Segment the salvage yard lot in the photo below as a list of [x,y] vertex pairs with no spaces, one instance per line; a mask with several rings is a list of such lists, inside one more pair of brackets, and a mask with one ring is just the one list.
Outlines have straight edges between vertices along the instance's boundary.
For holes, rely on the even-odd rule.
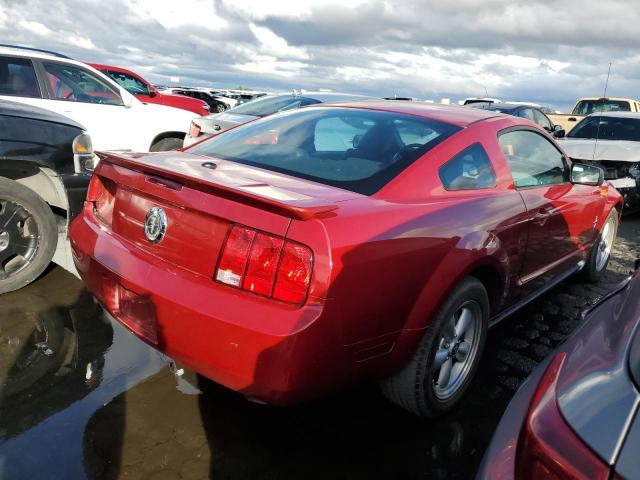
[[[4,385],[0,407],[0,448],[5,478],[148,478],[159,479],[254,478],[471,478],[497,423],[515,389],[547,354],[578,326],[580,310],[602,297],[624,278],[639,255],[640,215],[623,218],[608,273],[598,284],[587,284],[576,278],[564,282],[492,330],[479,374],[459,408],[439,420],[421,420],[387,403],[374,385],[363,385],[296,408],[277,409],[250,403],[240,396],[188,372],[177,378],[165,359],[116,324],[106,323],[80,281],[59,267],[51,268],[40,280],[23,289],[6,295],[0,307],[0,375]],[[51,476],[52,461],[59,476]]]

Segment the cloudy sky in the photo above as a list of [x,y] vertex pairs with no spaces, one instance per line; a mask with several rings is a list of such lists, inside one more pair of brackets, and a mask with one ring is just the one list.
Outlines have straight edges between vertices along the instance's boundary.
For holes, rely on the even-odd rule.
[[274,90],[330,88],[339,91],[387,96],[394,95],[433,99],[488,95],[506,100],[526,100],[568,109],[578,96],[602,95],[609,61],[613,62],[608,95],[640,97],[640,21],[640,3],[635,0],[280,0],[63,0],[0,0],[0,41],[59,51],[80,60],[107,63],[131,68],[153,82],[167,84],[173,75],[186,85],[245,86]]

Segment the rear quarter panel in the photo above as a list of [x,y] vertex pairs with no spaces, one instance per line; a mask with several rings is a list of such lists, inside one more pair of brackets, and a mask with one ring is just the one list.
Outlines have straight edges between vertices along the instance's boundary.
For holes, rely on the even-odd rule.
[[[483,123],[459,133],[433,150],[406,170],[377,194],[342,203],[337,213],[317,221],[317,225],[293,221],[287,236],[305,243],[312,241],[308,232],[313,229],[326,240],[311,245],[315,252],[323,252],[316,260],[314,295],[326,297],[325,317],[334,322],[344,345],[353,347],[355,353],[380,345],[388,345],[402,362],[409,355],[436,310],[457,283],[476,268],[487,264],[494,269],[501,282],[499,303],[509,302],[508,292],[518,273],[526,240],[525,208],[519,195],[514,191],[510,173],[497,154],[495,130],[502,122]],[[440,185],[437,168],[471,144],[480,141],[493,161],[498,180],[495,188],[471,191],[448,192]]]

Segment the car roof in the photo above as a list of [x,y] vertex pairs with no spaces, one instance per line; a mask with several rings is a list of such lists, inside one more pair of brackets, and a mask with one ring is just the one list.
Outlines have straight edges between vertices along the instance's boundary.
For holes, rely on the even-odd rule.
[[355,102],[337,103],[313,105],[305,108],[316,108],[332,106],[379,110],[409,115],[417,116],[461,127],[464,127],[476,122],[499,116],[502,114],[483,109],[471,108],[466,106],[439,104],[434,104],[423,102],[400,102],[393,100],[364,100]]
[[75,62],[68,57],[58,54],[54,52],[48,52],[43,50],[31,49],[30,47],[8,46],[2,45],[4,46],[0,46],[0,54],[8,55],[12,55],[35,58],[55,60],[59,60],[63,59],[66,61]]
[[11,101],[4,100],[0,100],[0,115],[5,115],[24,118],[33,119],[62,124],[77,128],[81,130],[86,130],[84,127],[75,121],[67,117],[49,110],[29,105]]
[[630,98],[616,97],[581,97],[578,101],[578,102],[583,101],[596,101],[600,100],[611,101],[619,101],[632,102],[636,102],[638,101]]
[[607,117],[630,118],[640,119],[640,112],[618,111],[613,111],[609,112],[595,112],[587,116],[590,117],[600,116]]

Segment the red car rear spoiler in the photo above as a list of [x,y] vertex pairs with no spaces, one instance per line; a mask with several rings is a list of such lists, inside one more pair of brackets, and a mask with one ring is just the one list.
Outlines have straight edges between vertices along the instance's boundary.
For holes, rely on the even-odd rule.
[[[185,173],[174,170],[165,169],[146,162],[139,162],[134,159],[126,157],[110,152],[98,152],[101,162],[115,164],[145,174],[166,179],[178,186],[186,185],[193,188],[204,189],[217,196],[299,220],[306,220],[325,217],[339,207],[332,203],[327,203],[317,198],[311,198],[307,200],[290,200],[284,201],[233,188],[207,179],[199,178],[194,178]],[[100,162],[95,173],[100,175]]]

